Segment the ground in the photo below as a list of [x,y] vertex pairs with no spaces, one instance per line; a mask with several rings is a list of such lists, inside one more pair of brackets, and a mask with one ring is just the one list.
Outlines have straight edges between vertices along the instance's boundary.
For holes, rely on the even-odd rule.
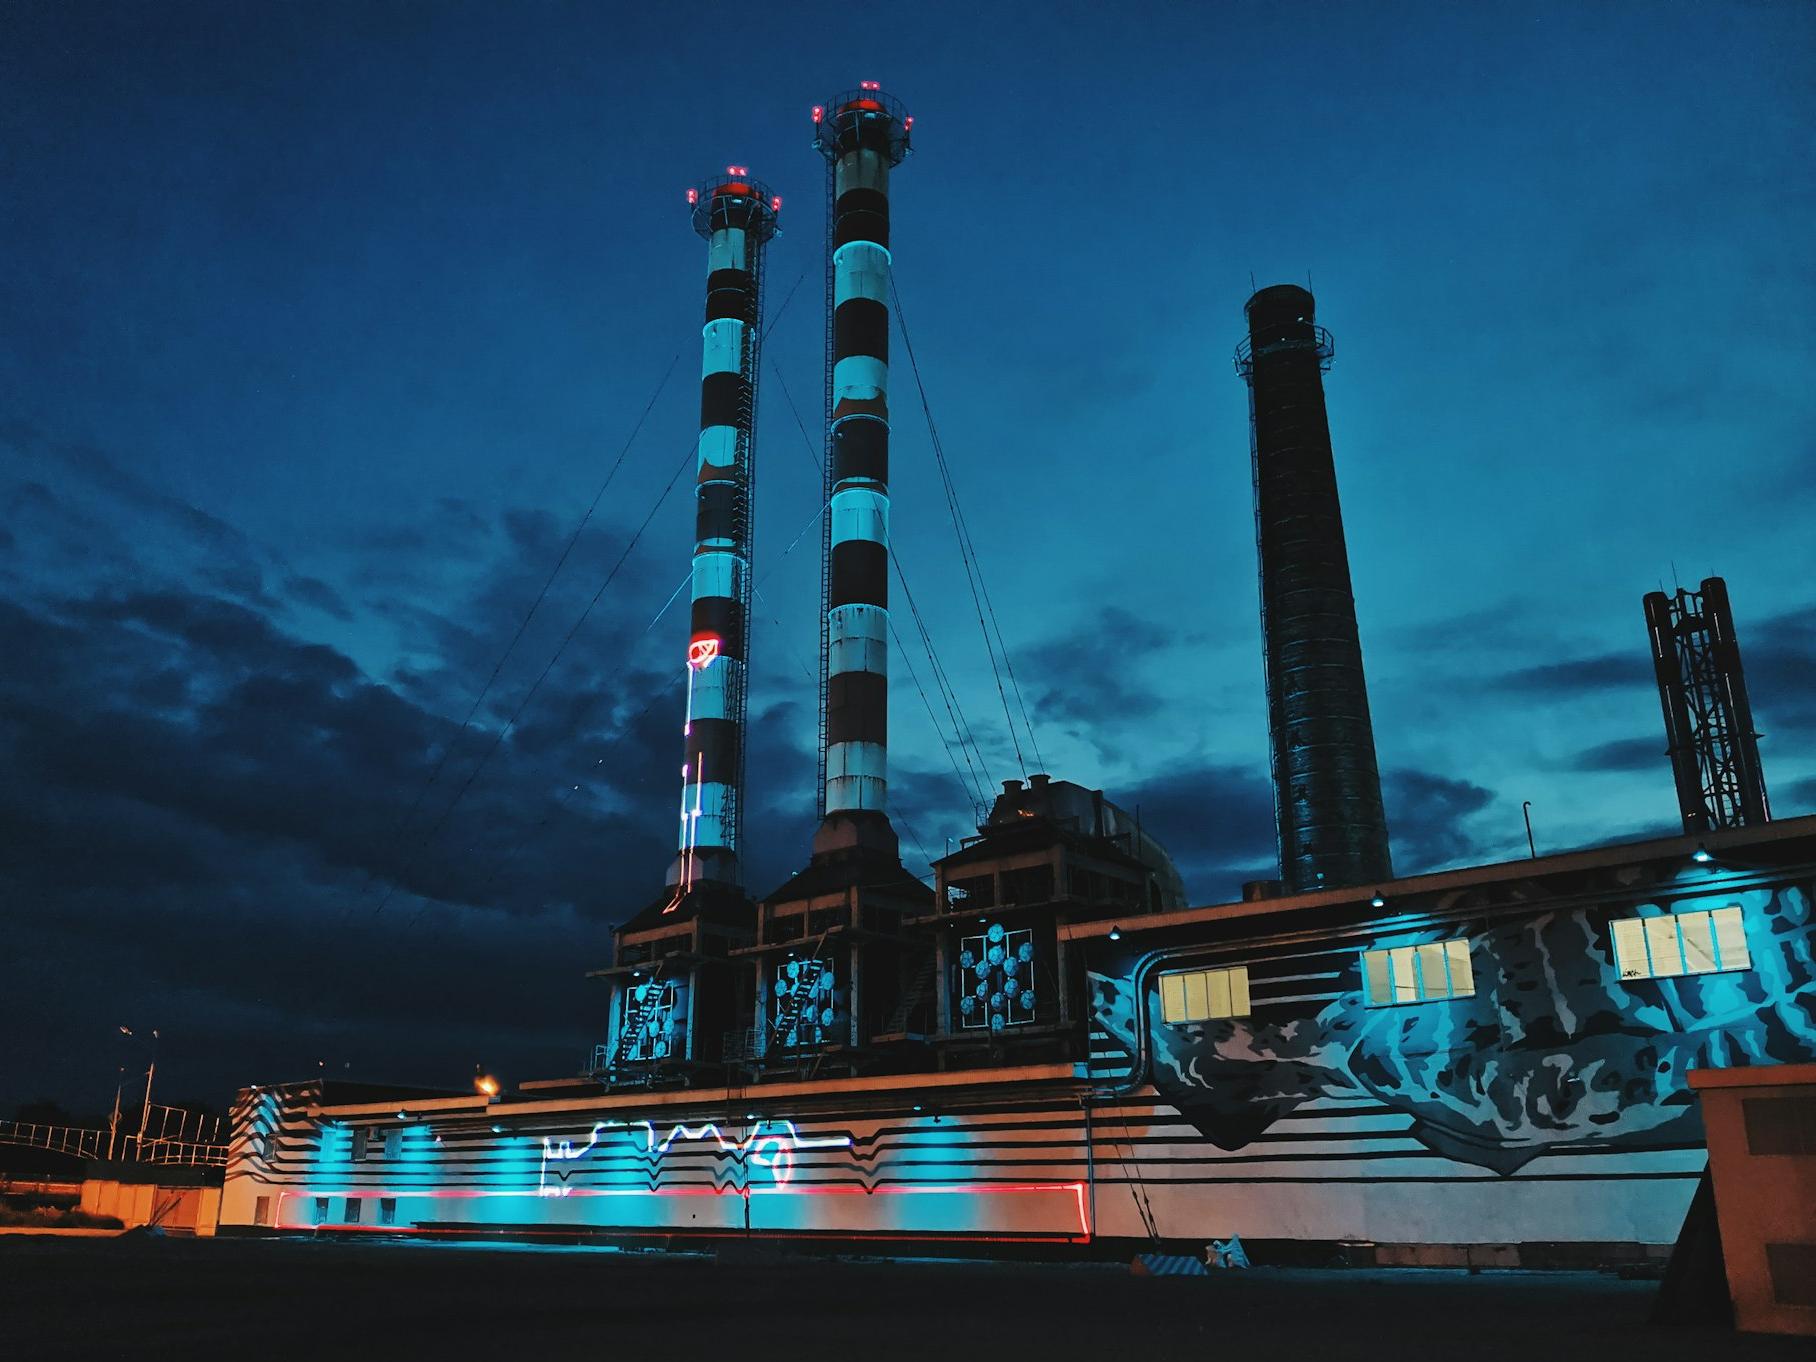
[[1742,1336],[1715,1328],[1662,1328],[1645,1323],[1657,1284],[1598,1275],[1261,1269],[1196,1278],[1136,1278],[1120,1267],[906,1261],[717,1260],[709,1256],[381,1242],[144,1239],[0,1237],[0,1357],[16,1358],[435,1358],[725,1358],[852,1362],[883,1358],[1111,1359],[1220,1358],[1258,1362],[1274,1358],[1586,1362],[1641,1356],[1649,1362],[1808,1358],[1808,1341]]

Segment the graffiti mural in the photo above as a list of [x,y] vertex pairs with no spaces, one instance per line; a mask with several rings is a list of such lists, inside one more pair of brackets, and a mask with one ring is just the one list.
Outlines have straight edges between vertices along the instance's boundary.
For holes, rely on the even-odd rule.
[[[1411,1137],[1443,1156],[1508,1175],[1549,1150],[1576,1145],[1635,1148],[1695,1142],[1702,1132],[1685,1077],[1688,1069],[1804,1059],[1816,1050],[1816,981],[1810,896],[1800,887],[1726,893],[1718,903],[1742,906],[1752,961],[1748,970],[1663,979],[1619,980],[1604,910],[1555,911],[1501,924],[1469,924],[1381,938],[1381,944],[1409,945],[1460,937],[1468,939],[1477,989],[1471,996],[1404,1006],[1369,1007],[1363,1000],[1357,960],[1341,981],[1341,992],[1314,1014],[1274,1021],[1261,1016],[1171,1025],[1160,1020],[1151,973],[1144,986],[1149,1078],[1158,1092],[1221,1149],[1240,1149],[1285,1115],[1320,1097],[1368,1097],[1412,1118]],[[1133,1056],[1142,1049],[1129,977],[1091,974],[1091,1012],[1096,1025]],[[1643,915],[1664,911],[1649,903],[1634,910]]]

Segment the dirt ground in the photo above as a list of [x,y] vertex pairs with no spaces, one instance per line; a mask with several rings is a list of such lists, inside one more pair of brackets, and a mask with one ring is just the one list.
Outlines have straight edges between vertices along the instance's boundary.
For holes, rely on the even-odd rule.
[[1656,1285],[1598,1275],[1261,1269],[1195,1278],[1138,1278],[1117,1267],[874,1260],[717,1260],[711,1256],[397,1242],[0,1237],[0,1358],[269,1358],[340,1356],[389,1359],[474,1358],[778,1359],[853,1362],[876,1358],[1131,1359],[1293,1359],[1590,1362],[1809,1358],[1809,1342],[1744,1336],[1713,1328],[1660,1328],[1645,1323]]

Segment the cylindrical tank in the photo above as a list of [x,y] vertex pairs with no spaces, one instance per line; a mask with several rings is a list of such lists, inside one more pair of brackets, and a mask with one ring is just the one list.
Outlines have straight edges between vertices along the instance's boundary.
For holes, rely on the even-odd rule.
[[1281,878],[1292,891],[1363,885],[1392,878],[1391,861],[1322,382],[1333,351],[1328,333],[1316,325],[1313,294],[1295,285],[1277,285],[1255,292],[1245,307],[1249,333],[1236,358],[1250,391],[1252,450],[1262,621]]

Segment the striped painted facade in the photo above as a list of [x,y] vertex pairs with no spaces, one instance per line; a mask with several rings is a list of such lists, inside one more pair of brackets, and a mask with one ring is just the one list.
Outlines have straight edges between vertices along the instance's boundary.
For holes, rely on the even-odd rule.
[[752,542],[751,506],[757,378],[761,342],[763,249],[775,231],[780,200],[738,167],[690,192],[693,226],[709,243],[696,486],[696,530],[691,576],[688,695],[678,856],[669,881],[685,888],[703,880],[738,884]]
[[867,86],[816,111],[816,142],[830,164],[831,223],[828,242],[831,295],[827,473],[829,528],[824,609],[826,636],[823,812],[828,815],[856,812],[884,813],[887,795],[889,492],[890,171],[907,154],[907,122],[892,99]]
[[[497,1104],[476,1096],[321,1095],[311,1086],[248,1090],[239,1103],[222,1223],[292,1230],[322,1225],[454,1233],[750,1234],[1200,1245],[1235,1235],[1279,1261],[1283,1245],[1498,1246],[1515,1261],[1555,1265],[1655,1254],[1674,1240],[1707,1157],[1691,1071],[1816,1059],[1816,817],[1724,834],[1734,865],[1698,866],[1685,838],[1414,878],[1389,886],[1384,906],[1335,893],[1111,918],[1086,905],[1042,941],[1056,956],[1038,967],[1068,991],[1077,1047],[1068,1060],[1019,1061],[1015,1034],[988,1051],[954,1025],[929,1038],[956,1063],[830,1079],[760,1078],[735,1087],[611,1090],[593,1082],[533,1084]],[[1619,924],[1734,910],[1744,933],[1745,966],[1673,977],[1637,977],[1616,944]],[[1472,972],[1469,991],[1408,1005],[1382,1005],[1370,995],[1368,957],[1436,942],[1461,942]],[[1168,977],[1211,969],[1247,972],[1241,1016],[1169,1021],[1162,1001]],[[975,913],[953,913],[918,924],[957,940],[977,929]],[[956,995],[969,984],[956,969],[944,985]]]
[[1207,1241],[1212,1238],[1437,1244],[1552,1241],[1653,1244],[1672,1242],[1707,1156],[1699,1141],[1685,1140],[1645,1152],[1581,1150],[1552,1154],[1507,1177],[1437,1156],[1408,1134],[1409,1118],[1373,1101],[1323,1099],[1290,1115],[1240,1151],[1220,1150],[1151,1088],[1116,1102],[1092,1102],[1089,1084],[1024,1078],[1012,1070],[987,1075],[996,1091],[948,1098],[920,1090],[911,1101],[870,1093],[835,1115],[814,1115],[804,1094],[798,1115],[749,1119],[718,1092],[689,1093],[686,1108],[630,1098],[533,1104],[541,1111],[514,1110],[501,1133],[485,1112],[409,1111],[400,1119],[390,1104],[325,1108],[311,1118],[304,1093],[276,1095],[263,1136],[238,1139],[229,1165],[223,1224],[287,1229],[326,1227],[438,1231],[738,1233],[998,1239]]

